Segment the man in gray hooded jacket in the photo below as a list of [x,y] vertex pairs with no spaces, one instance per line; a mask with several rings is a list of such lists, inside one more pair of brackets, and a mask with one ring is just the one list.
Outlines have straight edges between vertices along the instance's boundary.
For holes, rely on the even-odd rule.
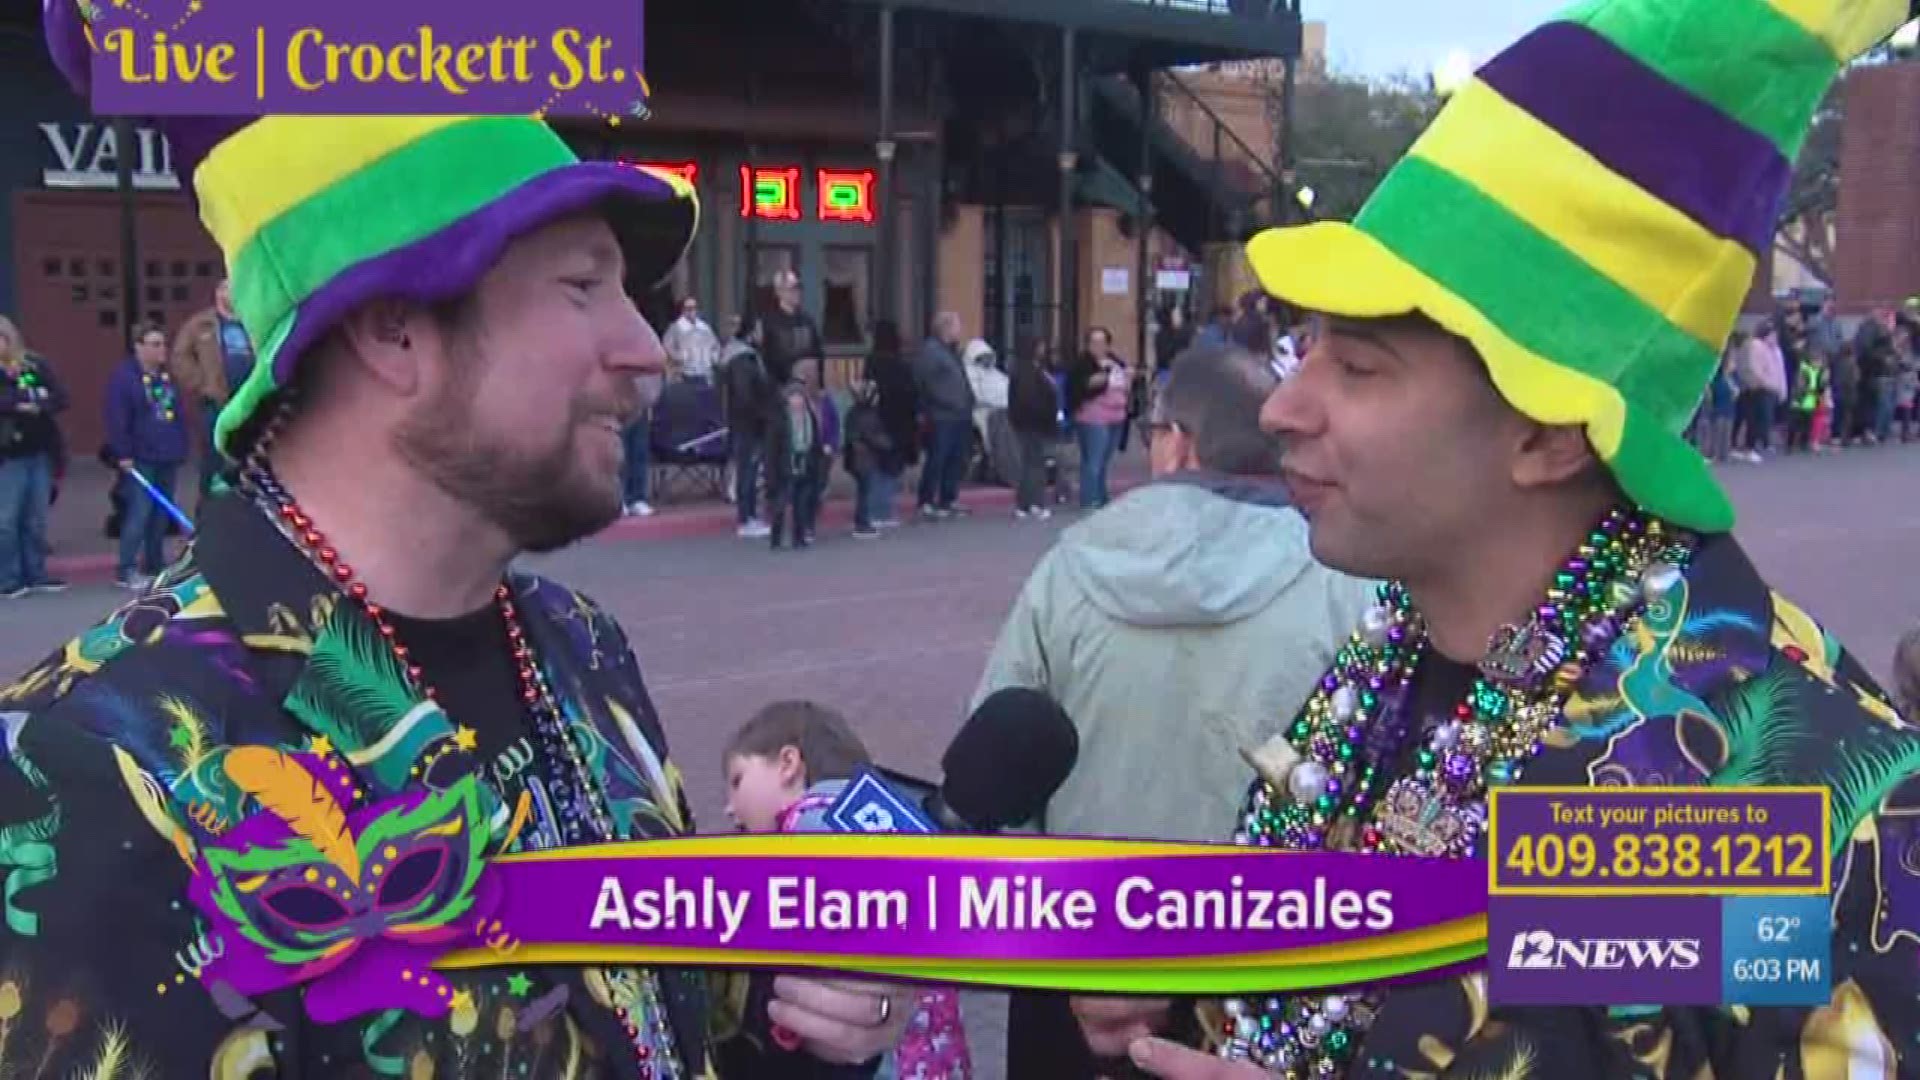
[[1373,584],[1319,566],[1308,550],[1306,524],[1277,481],[1280,444],[1259,428],[1259,409],[1278,382],[1267,359],[1230,347],[1203,347],[1179,356],[1148,425],[1154,481],[1068,530],[1027,581],[991,655],[974,703],[1003,686],[1025,686],[1051,693],[1074,721],[1080,737],[1079,761],[1037,825],[1050,834],[1210,841],[1232,833],[1246,772],[1239,751],[1257,748],[1290,721],[1371,599]]

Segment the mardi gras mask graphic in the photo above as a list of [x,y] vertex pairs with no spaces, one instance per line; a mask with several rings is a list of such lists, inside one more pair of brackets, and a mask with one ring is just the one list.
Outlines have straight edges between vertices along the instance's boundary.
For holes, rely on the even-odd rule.
[[201,974],[209,986],[223,981],[245,996],[305,984],[308,1014],[330,1023],[371,1010],[401,1007],[436,1017],[448,1009],[449,988],[428,966],[444,950],[486,944],[494,890],[482,886],[487,835],[481,790],[472,776],[443,791],[419,791],[347,811],[357,793],[352,775],[337,758],[289,754],[262,746],[229,750],[222,767],[261,808],[199,853],[190,896],[213,921],[222,950]]

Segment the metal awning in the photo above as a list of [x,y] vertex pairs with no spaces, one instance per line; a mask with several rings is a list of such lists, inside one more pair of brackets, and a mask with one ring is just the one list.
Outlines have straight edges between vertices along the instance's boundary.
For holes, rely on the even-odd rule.
[[1151,67],[1164,67],[1221,60],[1298,56],[1302,41],[1301,21],[1280,0],[848,0],[874,7],[891,5],[901,10],[921,10],[1075,29],[1109,47],[1085,49],[1089,63],[1110,63],[1119,71],[1122,56],[1134,61],[1145,59]]

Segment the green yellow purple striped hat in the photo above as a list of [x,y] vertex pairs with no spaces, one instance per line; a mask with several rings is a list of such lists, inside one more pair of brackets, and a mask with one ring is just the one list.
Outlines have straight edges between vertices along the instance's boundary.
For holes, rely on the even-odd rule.
[[1502,394],[1518,411],[1542,423],[1580,424],[1628,496],[1648,511],[1682,526],[1715,533],[1732,527],[1734,511],[1707,464],[1682,437],[1775,231],[1776,215],[1813,114],[1841,67],[1920,13],[1920,0],[1588,0],[1534,31],[1481,69],[1384,180],[1354,221],[1268,230],[1248,243],[1248,258],[1267,291],[1305,309],[1356,319],[1420,313],[1474,345]]
[[631,279],[650,285],[672,270],[696,229],[698,208],[692,187],[681,177],[614,163],[581,161],[545,123],[528,117],[363,117],[273,116],[256,120],[216,143],[194,171],[192,181],[203,223],[226,255],[234,308],[256,346],[256,366],[219,416],[215,438],[224,451],[231,437],[292,374],[302,354],[353,308],[380,297],[432,303],[469,293],[513,238],[568,214],[597,209],[606,213],[622,243]]

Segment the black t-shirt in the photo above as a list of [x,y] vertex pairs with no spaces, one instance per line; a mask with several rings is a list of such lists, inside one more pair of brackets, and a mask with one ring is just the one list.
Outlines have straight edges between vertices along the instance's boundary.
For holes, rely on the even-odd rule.
[[[531,764],[534,735],[523,703],[518,671],[512,656],[504,620],[497,605],[491,602],[478,610],[450,619],[421,619],[386,613],[401,643],[407,647],[413,663],[422,668],[424,681],[436,691],[437,700],[453,724],[473,729],[477,736],[479,760],[484,763],[484,778],[498,784],[500,769],[525,757],[519,768]],[[523,738],[527,744],[525,754],[509,754]]]

